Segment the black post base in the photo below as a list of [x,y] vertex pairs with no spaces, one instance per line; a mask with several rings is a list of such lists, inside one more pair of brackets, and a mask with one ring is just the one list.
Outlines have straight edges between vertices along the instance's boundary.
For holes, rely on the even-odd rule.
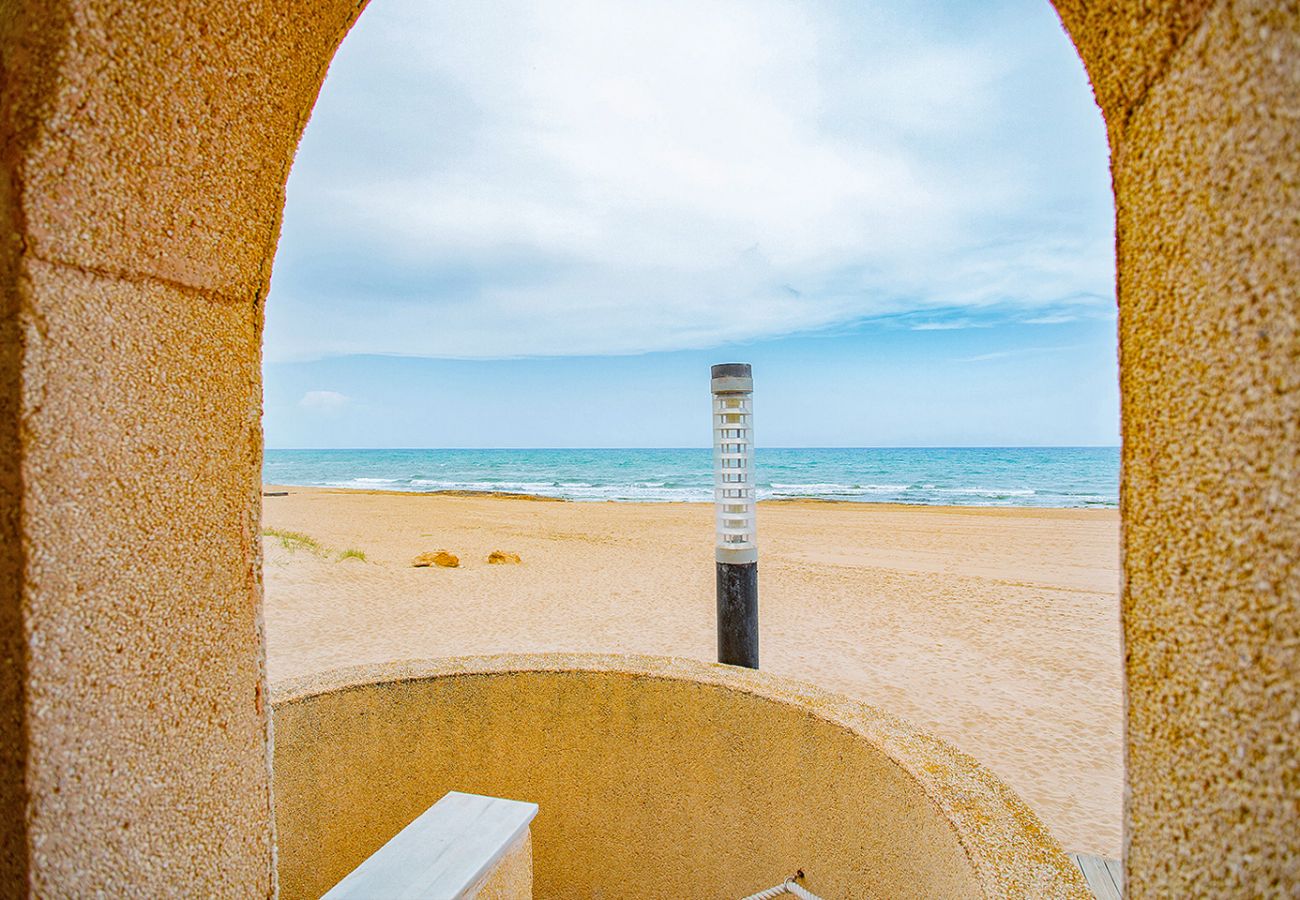
[[757,563],[729,563],[717,562],[716,566],[718,659],[720,663],[758,669],[759,665],[758,592]]

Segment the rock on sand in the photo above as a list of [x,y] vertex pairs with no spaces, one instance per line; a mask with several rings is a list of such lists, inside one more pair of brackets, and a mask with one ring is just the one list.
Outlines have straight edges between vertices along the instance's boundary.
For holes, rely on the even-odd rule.
[[415,567],[428,567],[432,566],[452,568],[459,567],[459,557],[444,550],[436,550],[438,551],[421,553],[413,559],[411,565]]

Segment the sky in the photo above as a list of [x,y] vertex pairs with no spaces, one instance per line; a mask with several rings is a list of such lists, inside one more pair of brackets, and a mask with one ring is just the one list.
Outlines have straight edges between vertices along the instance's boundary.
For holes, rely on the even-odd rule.
[[755,365],[756,438],[768,446],[949,446],[1117,444],[1118,432],[1112,205],[1104,128],[1080,62],[1046,0],[844,3],[753,0],[493,2],[374,0],[343,43],[331,66],[294,163],[267,309],[264,425],[268,447],[670,447],[708,444],[708,365],[741,360]]

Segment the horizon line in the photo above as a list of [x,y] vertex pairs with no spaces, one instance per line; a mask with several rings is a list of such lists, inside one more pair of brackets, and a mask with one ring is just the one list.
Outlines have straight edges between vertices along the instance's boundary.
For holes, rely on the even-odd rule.
[[[550,450],[712,450],[711,445],[694,446],[578,446],[488,447],[482,446],[434,447],[403,446],[385,447],[264,447],[263,451],[299,451],[308,452],[331,451],[350,452],[373,451],[525,451]],[[985,450],[1062,449],[1122,449],[1122,444],[994,444],[990,445],[877,445],[757,446],[756,450]]]

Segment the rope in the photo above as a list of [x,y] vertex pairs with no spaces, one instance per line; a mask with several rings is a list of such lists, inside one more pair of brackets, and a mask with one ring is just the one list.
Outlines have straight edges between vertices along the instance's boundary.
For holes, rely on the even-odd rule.
[[746,897],[744,900],[771,900],[784,894],[791,894],[803,900],[821,900],[794,880],[800,876],[791,876],[781,884]]

